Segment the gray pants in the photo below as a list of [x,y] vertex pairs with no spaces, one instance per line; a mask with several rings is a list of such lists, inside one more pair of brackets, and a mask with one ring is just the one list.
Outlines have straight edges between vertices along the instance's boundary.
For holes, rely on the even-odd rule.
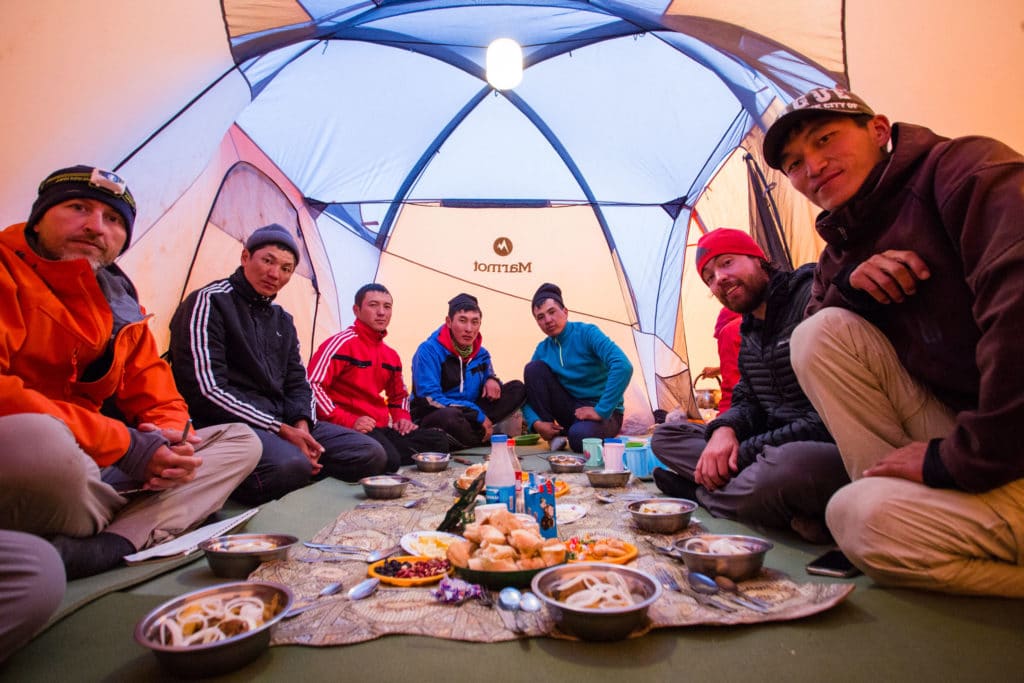
[[59,606],[64,594],[66,585],[63,563],[55,548],[40,537],[13,531],[0,530],[0,628],[0,663],[34,636],[44,625]]
[[142,493],[128,500],[102,480],[99,466],[78,445],[72,433],[61,420],[46,414],[17,414],[0,417],[0,441],[4,446],[0,458],[0,528],[19,530],[44,536],[62,534],[74,537],[87,537],[106,531],[127,538],[138,550],[163,541],[196,526],[221,507],[228,496],[253,469],[260,457],[261,444],[251,429],[243,424],[220,425],[197,430],[196,434],[204,440],[195,451],[204,460],[192,482],[163,491]]
[[[740,471],[722,487],[710,492],[702,487],[697,490],[698,502],[714,516],[767,527],[790,528],[793,517],[824,521],[825,506],[834,492],[849,482],[838,448],[833,444],[817,442],[793,442],[776,447],[766,446],[757,456],[755,462]],[[656,457],[679,474],[693,481],[697,463],[706,445],[703,426],[688,423],[660,424],[652,436],[651,447]]]

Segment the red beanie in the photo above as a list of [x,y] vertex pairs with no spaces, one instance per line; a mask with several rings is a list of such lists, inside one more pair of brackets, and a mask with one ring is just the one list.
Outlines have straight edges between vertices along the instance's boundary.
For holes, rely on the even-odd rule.
[[696,264],[699,276],[701,275],[704,267],[711,259],[723,254],[737,254],[755,257],[768,261],[764,252],[748,234],[740,230],[725,228],[719,228],[703,235],[698,241],[696,253]]

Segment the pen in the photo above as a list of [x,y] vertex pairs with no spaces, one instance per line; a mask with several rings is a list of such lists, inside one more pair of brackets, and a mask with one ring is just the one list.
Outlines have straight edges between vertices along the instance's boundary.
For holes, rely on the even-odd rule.
[[181,439],[178,443],[178,445],[184,444],[187,442],[187,438],[191,430],[192,424],[192,420],[193,419],[189,418],[186,423],[183,430]]

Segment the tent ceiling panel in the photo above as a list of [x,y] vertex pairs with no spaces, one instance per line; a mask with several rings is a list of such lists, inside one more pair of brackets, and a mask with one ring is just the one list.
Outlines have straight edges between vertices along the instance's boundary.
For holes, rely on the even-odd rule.
[[284,72],[288,78],[277,77],[238,118],[239,124],[307,196],[329,203],[392,199],[414,164],[457,110],[481,89],[478,81],[459,71],[412,53],[378,45],[334,42],[301,55]]
[[489,96],[483,99],[440,148],[413,189],[410,199],[474,198],[585,200],[581,188],[549,142],[531,122],[503,96]]
[[[721,2],[721,0],[673,0],[666,13],[673,16],[699,17],[731,25],[732,29],[729,33],[740,36],[753,32],[764,36],[787,46],[827,70],[840,74],[845,73],[844,55],[842,49],[843,3],[822,2],[818,0],[792,0],[782,3]],[[758,55],[752,50],[745,55],[737,50],[739,56],[750,58]],[[744,47],[741,39],[736,41],[739,47]]]
[[527,70],[516,94],[524,99],[552,130],[581,169],[598,200],[661,203],[681,195],[695,176],[738,110],[737,101],[719,79],[705,69],[652,36],[622,38],[578,50],[569,57],[545,62]]
[[[0,183],[0,212],[6,224],[24,220],[35,196],[36,183],[54,169],[78,163],[95,164],[113,169],[190,100],[234,66],[225,38],[219,2],[155,3],[109,0],[100,13],[95,2],[2,2],[0,13],[0,98],[4,103],[3,121],[4,137],[0,152],[8,176],[21,181]],[[187,50],[169,48],[187,40]],[[129,178],[134,191],[137,178]]]

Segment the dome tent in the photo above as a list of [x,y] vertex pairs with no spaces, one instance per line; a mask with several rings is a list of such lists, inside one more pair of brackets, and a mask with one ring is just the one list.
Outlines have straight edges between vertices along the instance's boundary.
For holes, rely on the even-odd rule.
[[[840,3],[792,3],[783,8],[701,2],[429,1],[361,3],[269,0],[156,5],[116,2],[91,9],[59,6],[66,27],[87,25],[102,33],[93,50],[76,56],[77,87],[110,106],[85,108],[81,117],[46,120],[61,91],[36,82],[23,136],[13,136],[7,166],[30,171],[41,146],[51,151],[73,138],[75,157],[59,163],[102,163],[126,176],[141,205],[133,243],[120,262],[135,279],[164,344],[171,312],[188,290],[231,272],[247,232],[271,221],[291,226],[306,246],[303,269],[282,294],[281,303],[296,316],[308,353],[350,318],[351,293],[363,282],[379,280],[395,294],[396,313],[388,339],[409,362],[417,344],[442,320],[447,298],[462,290],[479,296],[484,312],[484,335],[502,377],[518,376],[540,335],[529,318],[529,299],[539,282],[559,282],[573,319],[597,322],[629,354],[636,370],[626,401],[634,415],[689,404],[689,361],[714,364],[713,352],[699,351],[694,339],[708,340],[717,306],[694,276],[687,247],[708,226],[749,226],[778,261],[804,262],[817,255],[807,206],[759,162],[759,136],[782,103],[815,84],[845,83]],[[524,46],[525,72],[521,86],[497,93],[484,80],[484,48],[496,37],[512,37]],[[7,185],[0,200],[8,222],[24,219],[32,188]],[[29,26],[43,21],[54,9],[45,4],[14,9]],[[50,57],[24,40],[11,51],[21,60]],[[775,225],[771,208],[780,212],[784,230]],[[39,179],[54,165],[36,168]]]

